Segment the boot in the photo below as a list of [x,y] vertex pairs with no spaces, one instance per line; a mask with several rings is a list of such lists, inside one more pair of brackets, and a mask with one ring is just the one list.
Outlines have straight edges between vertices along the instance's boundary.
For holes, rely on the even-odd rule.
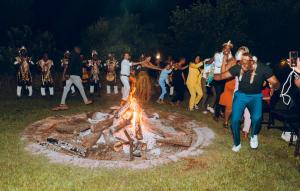
[[17,97],[21,98],[19,97],[21,97],[22,87],[23,86],[17,86]]
[[49,90],[50,96],[54,96],[54,87],[49,87]]
[[28,96],[31,97],[33,93],[33,91],[32,86],[29,86],[27,87],[28,91]]
[[118,86],[114,86],[114,93],[117,94],[118,94]]
[[174,95],[174,87],[172,85],[170,88],[170,96]]
[[95,88],[94,86],[90,86],[90,94],[94,94]]
[[40,91],[41,89],[41,94],[43,97],[46,96],[46,92],[44,87],[41,87]]
[[110,94],[111,92],[111,87],[107,85],[107,94]]

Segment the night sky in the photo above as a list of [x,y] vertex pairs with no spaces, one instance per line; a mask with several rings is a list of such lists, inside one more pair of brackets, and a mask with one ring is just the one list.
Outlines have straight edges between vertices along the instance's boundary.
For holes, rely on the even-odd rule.
[[[62,51],[78,44],[81,44],[87,29],[90,26],[101,18],[110,19],[124,15],[124,13],[134,14],[138,15],[143,24],[151,24],[155,26],[153,33],[170,35],[170,17],[178,5],[181,8],[188,8],[198,0],[1,0],[0,3],[0,47],[10,47],[7,32],[13,27],[19,27],[23,25],[29,26],[33,32],[33,36],[41,32],[48,31],[53,34],[57,50]],[[265,61],[278,62],[282,58],[287,57],[289,49],[299,49],[299,39],[298,30],[300,22],[300,5],[299,0],[260,0],[253,1],[247,0],[240,0],[241,4],[248,4],[245,2],[250,2],[265,3],[265,8],[248,12],[250,24],[247,25],[247,35],[251,41],[245,40],[245,45],[249,46],[257,56]],[[213,5],[217,5],[222,0],[199,0],[201,2],[209,2]],[[293,14],[287,15],[292,7],[294,11]],[[210,49],[216,50],[220,47],[214,46]],[[206,53],[212,55],[213,51],[211,50]],[[230,19],[239,19],[231,16],[230,15]],[[246,12],[250,9],[247,8],[242,11]],[[196,34],[193,31],[190,36]],[[206,41],[205,46],[209,46]],[[229,34],[231,29],[228,29]]]
[[[8,28],[21,25],[28,25],[35,31],[49,31],[53,33],[59,47],[63,48],[67,47],[71,44],[78,43],[84,30],[91,24],[101,17],[110,18],[122,15],[126,12],[137,14],[139,14],[143,22],[149,22],[156,25],[157,30],[162,31],[167,30],[170,13],[178,6],[185,8],[196,1],[190,0],[108,0],[28,0],[5,0],[0,2],[0,17],[1,27],[0,32],[2,37],[3,37]],[[2,38],[2,42],[6,40]]]

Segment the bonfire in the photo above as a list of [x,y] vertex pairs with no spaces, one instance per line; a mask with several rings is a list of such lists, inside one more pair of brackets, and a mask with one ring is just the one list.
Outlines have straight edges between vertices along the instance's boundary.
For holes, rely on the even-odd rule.
[[151,109],[148,108],[146,112],[135,95],[135,83],[134,78],[131,78],[131,92],[127,102],[123,102],[118,106],[111,107],[108,111],[87,113],[70,116],[64,116],[58,115],[38,121],[30,125],[25,129],[22,137],[29,142],[28,149],[35,153],[42,153],[46,154],[54,161],[69,161],[73,164],[81,166],[102,166],[140,168],[145,168],[178,160],[180,158],[199,155],[203,152],[202,148],[207,145],[213,137],[213,133],[201,123],[191,120],[181,115],[162,112],[163,117],[161,119],[158,113],[150,113]]

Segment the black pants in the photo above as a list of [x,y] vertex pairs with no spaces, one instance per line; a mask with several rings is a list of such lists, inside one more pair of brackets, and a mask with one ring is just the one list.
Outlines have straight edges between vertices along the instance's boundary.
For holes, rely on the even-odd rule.
[[176,102],[178,101],[182,102],[184,98],[185,89],[185,85],[183,84],[174,84],[175,95],[172,100],[172,102]]
[[221,94],[222,94],[224,90],[226,80],[225,82],[225,80],[219,81],[215,81],[215,79],[212,83],[213,87],[215,88],[216,96],[215,113],[215,117],[219,117],[220,116],[221,106],[219,103]]

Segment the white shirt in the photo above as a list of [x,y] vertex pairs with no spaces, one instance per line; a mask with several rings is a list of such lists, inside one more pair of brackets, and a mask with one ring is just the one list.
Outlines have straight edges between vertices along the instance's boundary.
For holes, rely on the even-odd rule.
[[203,78],[207,79],[208,73],[210,73],[212,66],[213,62],[212,64],[204,64],[204,68],[202,76]]
[[221,53],[216,53],[214,56],[214,66],[215,66],[214,70],[214,74],[219,74],[221,73],[221,69],[224,55],[223,56],[223,52],[219,52]]
[[123,61],[122,59],[121,66],[121,70],[120,74],[122,75],[126,75],[129,76],[130,74],[130,68],[132,65],[131,61],[130,63],[129,60],[125,59]]
[[[214,56],[214,74],[220,74],[221,72],[222,65],[223,61],[223,56],[224,58],[223,52],[218,52],[220,53],[216,53]],[[232,55],[230,51],[228,58],[232,58]]]

